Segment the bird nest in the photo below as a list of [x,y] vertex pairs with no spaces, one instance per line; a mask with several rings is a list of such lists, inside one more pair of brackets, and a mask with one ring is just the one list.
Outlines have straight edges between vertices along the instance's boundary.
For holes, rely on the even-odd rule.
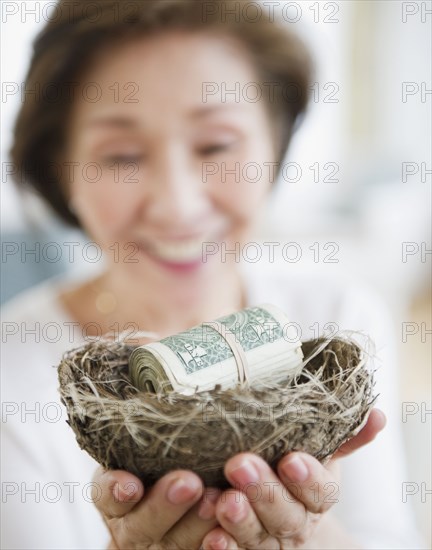
[[236,453],[248,451],[259,455],[275,468],[282,455],[295,450],[307,452],[324,464],[341,445],[356,434],[365,423],[376,397],[371,396],[374,385],[373,370],[367,367],[368,353],[350,338],[339,333],[338,337],[303,341],[304,362],[300,374],[264,385],[240,386],[223,390],[218,385],[212,390],[187,396],[176,393],[158,394],[139,391],[131,383],[128,370],[128,358],[135,347],[125,340],[101,338],[64,353],[58,369],[62,402],[67,408],[69,424],[74,431],[79,445],[105,468],[126,470],[139,477],[147,487],[172,469],[188,469],[198,474],[207,486],[224,488],[228,486],[223,470],[225,462]]

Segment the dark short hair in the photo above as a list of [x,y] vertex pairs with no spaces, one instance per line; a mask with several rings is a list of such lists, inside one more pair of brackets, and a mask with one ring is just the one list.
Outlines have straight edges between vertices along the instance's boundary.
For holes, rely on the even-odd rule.
[[[250,0],[137,0],[133,1],[111,0],[59,0],[51,17],[34,42],[32,58],[25,82],[25,90],[39,90],[36,98],[30,93],[26,94],[15,123],[13,144],[10,151],[11,159],[16,170],[14,178],[18,185],[28,185],[46,200],[63,221],[75,227],[80,227],[79,220],[69,208],[66,193],[55,166],[65,144],[67,128],[67,116],[71,106],[71,86],[89,65],[91,56],[105,46],[114,44],[117,39],[143,37],[169,29],[200,30],[219,30],[240,40],[250,53],[262,83],[272,83],[275,94],[271,102],[270,111],[277,132],[278,160],[281,161],[290,141],[292,133],[307,105],[312,65],[308,52],[301,40],[269,13],[262,11],[257,19],[257,3]],[[53,86],[55,90],[55,101],[49,91]]]

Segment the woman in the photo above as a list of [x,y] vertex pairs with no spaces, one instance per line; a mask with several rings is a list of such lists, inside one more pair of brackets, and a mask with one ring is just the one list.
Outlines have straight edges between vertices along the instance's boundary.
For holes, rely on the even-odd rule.
[[[248,0],[230,4],[239,12],[233,18],[224,13],[228,3],[217,0],[173,0],[70,2],[63,0],[36,42],[26,85],[41,85],[39,101],[25,101],[18,117],[12,156],[23,175],[65,221],[82,229],[105,251],[105,267],[97,277],[78,281],[52,280],[16,298],[5,308],[3,319],[8,325],[4,362],[5,394],[9,404],[4,420],[6,492],[4,546],[10,548],[206,548],[366,548],[411,547],[418,542],[409,514],[401,504],[399,479],[403,479],[399,435],[391,423],[376,444],[364,448],[385,425],[385,416],[375,409],[363,430],[342,448],[326,467],[305,453],[290,453],[280,461],[276,474],[258,457],[244,452],[226,463],[225,473],[233,488],[219,495],[206,487],[192,471],[177,471],[167,474],[149,491],[130,473],[98,470],[91,482],[97,464],[79,449],[63,417],[53,419],[51,408],[58,400],[55,366],[62,352],[89,336],[130,327],[153,331],[162,337],[252,304],[267,301],[279,305],[303,328],[302,338],[310,337],[313,327],[332,321],[342,328],[364,330],[385,347],[387,357],[380,385],[386,386],[381,405],[387,414],[393,413],[394,379],[388,320],[375,296],[354,286],[307,275],[298,279],[269,261],[255,264],[239,262],[240,248],[249,238],[273,180],[264,168],[253,182],[235,169],[253,162],[262,167],[281,161],[296,123],[306,107],[310,63],[302,45],[267,15],[252,19]],[[59,339],[24,337],[22,330],[33,323],[62,327]],[[250,482],[275,490],[253,503],[240,490]],[[288,500],[282,490],[294,482],[300,490]],[[250,83],[263,92],[260,99],[250,101]],[[326,488],[338,486],[337,498],[330,498]],[[36,420],[27,414],[34,404]]]

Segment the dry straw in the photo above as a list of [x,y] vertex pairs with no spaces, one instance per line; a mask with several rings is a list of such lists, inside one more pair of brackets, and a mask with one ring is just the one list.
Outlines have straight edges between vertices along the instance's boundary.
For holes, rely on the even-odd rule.
[[189,469],[199,474],[207,486],[228,487],[222,468],[228,458],[239,452],[248,451],[259,454],[274,468],[283,455],[294,450],[306,451],[324,464],[341,445],[356,434],[364,424],[376,398],[371,395],[374,386],[373,369],[367,367],[368,352],[350,337],[340,333],[335,338],[303,341],[304,365],[300,375],[282,380],[275,380],[249,388],[245,385],[222,391],[217,387],[211,391],[185,396],[174,393],[160,395],[141,392],[131,385],[128,372],[128,359],[134,347],[123,338],[111,339],[106,336],[65,353],[59,366],[60,394],[68,412],[69,422],[80,446],[106,468],[127,470],[138,476],[147,487],[173,468]]

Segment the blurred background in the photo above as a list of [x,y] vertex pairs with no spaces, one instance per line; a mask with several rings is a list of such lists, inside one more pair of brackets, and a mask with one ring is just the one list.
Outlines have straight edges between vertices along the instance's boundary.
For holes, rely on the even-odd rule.
[[[317,67],[308,114],[294,138],[285,160],[286,169],[280,177],[256,237],[266,241],[297,242],[302,250],[301,262],[293,263],[292,269],[315,268],[333,253],[337,261],[326,263],[326,269],[351,273],[379,290],[391,309],[400,347],[400,404],[409,403],[431,410],[431,327],[431,168],[432,43],[431,36],[432,2],[368,1],[310,2],[302,0],[298,2],[271,1],[284,24],[302,35],[314,54]],[[65,270],[80,272],[95,268],[87,262],[70,264],[65,253],[59,262],[43,255],[33,262],[31,255],[22,263],[20,254],[11,254],[10,243],[26,243],[29,249],[51,242],[86,241],[84,236],[63,226],[33,195],[18,197],[6,169],[13,121],[20,104],[20,94],[5,94],[7,83],[23,83],[34,37],[44,23],[43,6],[53,2],[2,2],[2,45],[1,160],[2,164],[1,211],[2,259],[1,299],[2,303],[25,288]],[[402,424],[409,462],[409,481],[431,488],[431,415],[416,414]],[[422,498],[420,492],[413,499],[419,526],[430,542],[431,497]],[[29,16],[23,18],[21,9],[15,15],[4,6],[25,4]]]

